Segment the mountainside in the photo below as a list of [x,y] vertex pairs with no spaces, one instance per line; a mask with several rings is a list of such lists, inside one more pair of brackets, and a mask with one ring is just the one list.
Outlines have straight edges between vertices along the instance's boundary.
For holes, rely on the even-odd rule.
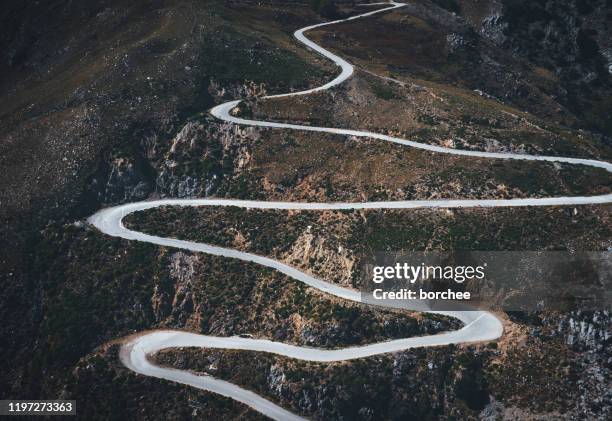
[[559,81],[559,89],[555,94],[560,102],[582,118],[586,127],[611,135],[612,123],[609,111],[612,88],[611,80],[612,68],[612,39],[608,28],[612,20],[612,4],[609,0],[589,1],[582,0],[527,2],[514,0],[510,1],[460,1],[460,12],[479,34],[505,50],[525,57],[532,64],[554,75]]
[[[208,197],[297,202],[349,202],[406,200],[531,198],[603,195],[612,193],[611,174],[601,168],[546,162],[512,161],[440,154],[373,139],[335,134],[234,125],[210,116],[209,108],[233,99],[244,99],[232,116],[314,126],[360,129],[453,149],[612,160],[612,0],[416,0],[397,10],[314,29],[309,38],[355,65],[355,74],[341,85],[307,96],[262,99],[267,95],[321,86],[340,73],[337,66],[294,40],[295,29],[377,8],[357,1],[207,1],[155,0],[79,2],[7,0],[0,11],[0,227],[3,241],[0,302],[0,395],[5,399],[77,399],[79,419],[193,419],[265,419],[261,414],[229,398],[131,372],[118,360],[122,337],[161,327],[219,336],[248,335],[309,347],[336,348],[455,330],[461,323],[453,318],[365,306],[331,296],[258,264],[106,236],[85,221],[103,207],[149,199]],[[285,408],[314,419],[607,419],[612,414],[610,312],[497,312],[505,334],[498,342],[433,347],[334,363],[314,363],[249,351],[169,348],[151,357],[164,366],[207,373],[254,391]],[[124,224],[137,231],[213,244],[270,257],[338,285],[356,287],[361,253],[371,251],[464,250],[612,250],[609,204],[526,208],[321,211],[159,208],[129,215]]]

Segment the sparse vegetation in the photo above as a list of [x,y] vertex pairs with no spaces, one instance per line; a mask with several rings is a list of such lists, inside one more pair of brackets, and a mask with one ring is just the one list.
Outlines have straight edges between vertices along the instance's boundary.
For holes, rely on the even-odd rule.
[[[499,198],[610,193],[610,174],[577,166],[470,159],[440,155],[373,140],[295,131],[265,130],[221,124],[205,112],[225,99],[248,97],[239,114],[325,126],[361,128],[446,147],[582,157],[611,161],[610,80],[601,52],[606,33],[604,3],[502,1],[501,16],[489,15],[489,1],[434,0],[420,3],[373,18],[314,30],[308,36],[356,64],[356,73],[346,84],[317,95],[263,101],[260,96],[318,85],[338,70],[294,41],[293,30],[318,21],[334,19],[352,10],[347,3],[328,0],[305,2],[155,2],[137,0],[124,7],[114,3],[39,1],[31,7],[12,0],[2,7],[0,123],[3,135],[0,163],[6,175],[0,190],[3,242],[0,303],[2,338],[0,395],[8,398],[77,399],[81,419],[263,419],[260,415],[230,399],[132,373],[119,362],[117,339],[144,329],[171,328],[222,336],[244,334],[300,345],[333,348],[456,329],[459,322],[444,317],[388,311],[335,299],[255,264],[106,237],[82,221],[103,205],[162,196],[207,196],[290,201],[347,201],[452,198]],[[498,343],[417,349],[348,362],[321,364],[297,361],[262,353],[193,349],[164,351],[153,358],[166,365],[205,372],[249,388],[294,411],[316,419],[475,419],[483,416],[609,418],[609,313],[507,313],[507,334]],[[232,208],[162,208],[131,215],[124,222],[139,231],[221,245],[274,257],[332,282],[357,288],[361,255],[384,250],[610,250],[610,205],[594,206],[498,209],[429,209],[325,212],[269,211]],[[462,13],[461,22],[447,12]]]
[[328,18],[338,18],[338,11],[335,0],[310,0],[310,5],[313,10],[322,16]]

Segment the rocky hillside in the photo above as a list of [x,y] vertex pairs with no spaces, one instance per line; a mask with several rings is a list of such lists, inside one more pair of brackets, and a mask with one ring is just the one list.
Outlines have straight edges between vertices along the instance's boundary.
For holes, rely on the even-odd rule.
[[585,126],[612,135],[612,120],[608,111],[612,103],[610,99],[612,93],[612,39],[609,32],[609,27],[612,20],[612,3],[608,0],[578,0],[533,2],[518,0],[500,0],[482,1],[458,0],[458,13],[465,18],[478,34],[505,50],[524,57],[560,82],[555,95],[562,104],[580,116]]
[[[5,176],[0,184],[1,233],[6,245],[1,255],[3,290],[0,294],[3,335],[10,339],[2,351],[3,369],[2,392],[29,390],[31,379],[40,377],[42,366],[28,363],[49,338],[45,327],[49,322],[55,286],[61,289],[73,289],[62,275],[66,269],[52,270],[52,259],[46,260],[48,240],[65,253],[57,262],[69,261],[72,223],[104,205],[146,198],[153,194],[184,195],[208,193],[220,177],[231,187],[233,171],[238,167],[240,139],[233,139],[235,130],[204,117],[204,123],[195,125],[189,123],[217,102],[262,92],[291,90],[317,83],[328,73],[327,65],[295,44],[291,36],[292,29],[321,18],[309,8],[277,7],[210,1],[196,3],[177,1],[142,1],[129,3],[114,1],[90,3],[63,3],[50,0],[27,4],[17,1],[6,3],[0,12],[2,49],[0,99],[0,168]],[[195,131],[207,137],[206,144],[185,157],[182,143]],[[54,272],[49,285],[40,271],[32,269],[41,258],[47,266],[39,269]],[[67,306],[67,311],[77,316],[84,308]],[[104,317],[93,307],[88,307],[93,318]],[[85,276],[78,286],[89,289]],[[60,323],[77,323],[77,319],[68,318]],[[139,265],[148,266],[148,259],[143,256]],[[98,345],[110,337],[95,339]],[[105,253],[97,249],[91,257]]]
[[[214,375],[249,388],[298,413],[316,419],[338,419],[348,416],[358,419],[435,419],[455,416],[487,419],[530,418],[556,419],[556,412],[563,410],[568,418],[605,419],[610,410],[610,395],[606,380],[610,374],[610,317],[607,311],[574,311],[565,313],[549,312],[509,312],[500,316],[505,319],[505,335],[499,342],[483,345],[407,351],[388,356],[378,356],[351,363],[316,364],[247,352],[192,349],[166,350],[156,355],[156,361],[164,365]],[[463,250],[477,247],[488,250],[605,250],[610,248],[609,207],[591,206],[576,210],[554,207],[544,210],[527,208],[488,210],[408,210],[333,212],[250,210],[234,208],[160,208],[130,215],[126,222],[131,229],[158,235],[219,245],[273,257],[334,282],[357,287],[360,281],[361,256],[373,250]],[[283,231],[273,231],[275,226],[283,226]]]
[[[356,76],[332,91],[298,99],[261,101],[262,95],[311,87],[329,79],[338,70],[292,40],[294,29],[364,9],[351,1],[206,1],[155,0],[79,2],[6,0],[0,9],[0,232],[5,246],[0,253],[0,336],[0,396],[20,398],[78,398],[80,416],[89,419],[131,418],[140,419],[262,419],[260,415],[226,398],[131,373],[119,363],[117,340],[138,331],[162,327],[221,335],[248,334],[309,346],[334,347],[436,332],[457,327],[453,320],[377,310],[332,299],[254,265],[110,238],[89,227],[83,220],[102,206],[160,197],[221,197],[311,201],[320,200],[354,201],[443,198],[499,198],[610,193],[610,175],[584,168],[449,157],[364,139],[233,126],[214,120],[206,110],[232,98],[247,98],[240,112],[263,118],[361,128],[401,135],[422,142],[457,148],[612,159],[610,0],[417,0],[402,9],[361,22],[351,22],[311,32],[313,39],[356,64]],[[504,314],[509,335],[497,344],[412,351],[361,361],[324,366],[244,353],[169,350],[155,357],[163,364],[210,373],[258,391],[294,411],[319,419],[551,418],[567,412],[567,418],[608,419],[612,408],[609,395],[610,313],[578,311],[566,314]],[[358,253],[364,250],[442,250],[457,249],[532,250],[561,249],[610,250],[610,206],[527,209],[293,213],[207,209],[165,209],[130,216],[129,225],[143,231],[226,245],[275,257],[330,280],[353,286]]]

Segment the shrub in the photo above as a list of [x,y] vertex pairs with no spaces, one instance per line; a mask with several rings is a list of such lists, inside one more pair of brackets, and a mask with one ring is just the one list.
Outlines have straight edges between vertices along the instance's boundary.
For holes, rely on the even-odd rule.
[[434,3],[440,7],[441,7],[449,11],[454,13],[459,14],[461,10],[459,5],[457,1],[455,0],[433,0]]
[[319,14],[324,17],[329,18],[333,18],[338,17],[338,13],[335,1],[331,0],[311,0],[310,3],[312,9]]

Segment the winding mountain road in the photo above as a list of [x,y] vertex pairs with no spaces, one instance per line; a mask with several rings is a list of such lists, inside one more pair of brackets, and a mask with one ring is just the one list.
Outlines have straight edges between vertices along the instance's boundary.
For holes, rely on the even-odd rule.
[[[146,356],[163,349],[179,347],[194,347],[247,350],[272,353],[302,360],[328,362],[355,359],[413,348],[495,340],[503,334],[502,323],[492,313],[481,311],[432,311],[420,308],[422,310],[457,318],[465,325],[459,330],[434,335],[393,340],[361,346],[330,350],[296,346],[267,340],[238,337],[218,337],[171,330],[159,330],[136,335],[125,341],[120,352],[121,362],[130,369],[138,373],[184,384],[232,398],[273,419],[280,420],[299,420],[303,419],[257,394],[225,381],[206,375],[196,375],[187,371],[161,367],[152,363]],[[274,269],[297,281],[324,292],[348,300],[361,302],[360,293],[355,290],[341,287],[309,275],[277,260],[232,249],[176,239],[159,237],[130,230],[123,225],[122,220],[127,214],[166,205],[179,206],[236,206],[244,208],[316,210],[490,207],[570,205],[612,203],[612,195],[526,199],[490,200],[440,200],[346,203],[305,203],[252,201],[225,199],[170,199],[132,203],[100,210],[87,220],[104,233],[112,236],[252,262]],[[591,166],[612,171],[612,164],[601,161],[573,158],[480,152],[444,148],[380,134],[357,130],[307,126],[245,119],[232,116],[231,112],[241,101],[236,100],[213,107],[211,114],[221,120],[236,124],[274,128],[322,132],[378,139],[439,153],[498,159],[532,160]],[[310,90],[266,97],[271,98],[309,94],[336,86],[350,77],[354,70],[351,64],[311,41],[304,35],[308,30],[349,20],[355,20],[401,7],[402,3],[389,2],[387,7],[341,20],[319,24],[300,29],[294,33],[295,37],[306,46],[336,63],[341,69],[341,73],[327,84]],[[405,303],[396,305],[406,308]]]

